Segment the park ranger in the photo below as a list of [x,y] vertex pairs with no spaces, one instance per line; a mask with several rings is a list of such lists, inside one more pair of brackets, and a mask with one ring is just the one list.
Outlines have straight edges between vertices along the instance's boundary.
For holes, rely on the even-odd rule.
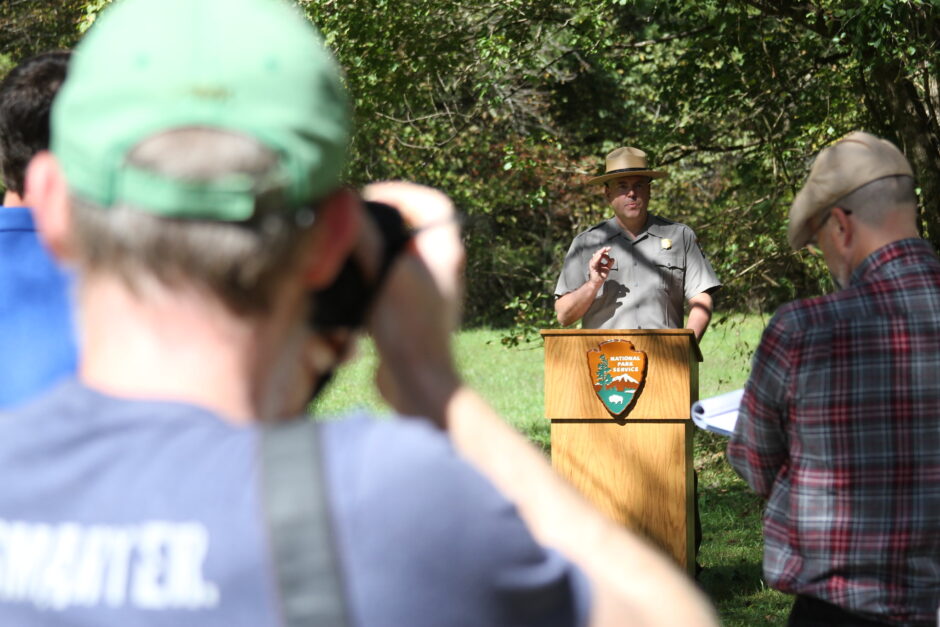
[[694,232],[688,226],[648,213],[652,179],[667,177],[666,172],[648,168],[646,153],[634,147],[619,147],[607,155],[605,173],[590,180],[589,184],[604,184],[605,198],[615,214],[611,218],[578,235],[571,244],[555,289],[555,309],[558,320],[564,327],[581,320],[584,328],[615,329],[682,328],[684,302],[688,301],[690,309],[686,325],[700,341],[709,323],[713,307],[712,294],[721,284],[699,246]]

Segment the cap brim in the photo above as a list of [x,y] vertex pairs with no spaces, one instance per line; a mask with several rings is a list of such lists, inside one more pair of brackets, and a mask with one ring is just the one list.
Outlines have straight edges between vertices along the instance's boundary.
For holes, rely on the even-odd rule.
[[637,170],[635,171],[610,173],[595,177],[587,181],[586,185],[591,185],[605,183],[610,180],[620,178],[635,176],[646,176],[655,179],[668,177],[668,173],[663,171],[645,170]]
[[814,207],[801,190],[791,206],[788,221],[788,242],[793,250],[800,250],[808,243],[812,235],[809,223],[811,219],[825,211],[827,204],[821,203]]

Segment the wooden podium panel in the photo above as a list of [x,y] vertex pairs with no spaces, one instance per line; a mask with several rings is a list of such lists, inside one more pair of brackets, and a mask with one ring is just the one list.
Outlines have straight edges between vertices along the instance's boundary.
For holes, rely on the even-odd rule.
[[[694,505],[692,454],[693,427],[688,413],[698,394],[698,364],[702,358],[691,330],[542,330],[545,347],[545,412],[551,423],[552,461],[553,467],[608,516],[651,540],[694,576]],[[613,417],[594,391],[586,354],[604,341],[626,339],[648,356],[646,375],[633,405],[621,417]]]
[[673,418],[689,421],[691,404],[697,399],[698,385],[698,363],[703,359],[690,329],[666,330],[611,331],[607,330],[543,330],[545,361],[545,412],[548,419],[613,419],[592,389],[590,372],[587,366],[587,352],[606,340],[623,339],[631,341],[637,349],[646,353],[649,360],[644,384],[634,406],[625,417],[630,420]]
[[604,513],[614,520],[646,537],[694,575],[694,503],[691,460],[692,426],[688,421],[662,422],[573,422],[551,421],[552,465]]

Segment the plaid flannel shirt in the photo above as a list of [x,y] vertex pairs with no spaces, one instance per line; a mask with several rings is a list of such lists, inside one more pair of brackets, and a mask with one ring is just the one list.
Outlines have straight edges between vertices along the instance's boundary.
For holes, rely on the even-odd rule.
[[767,499],[764,515],[764,572],[767,583],[783,592],[813,596],[847,609],[892,622],[935,625],[940,597],[940,261],[928,242],[909,238],[874,251],[853,273],[849,287],[834,294],[793,302],[781,308],[768,324],[755,355],[734,434],[727,448],[728,460],[755,491]]

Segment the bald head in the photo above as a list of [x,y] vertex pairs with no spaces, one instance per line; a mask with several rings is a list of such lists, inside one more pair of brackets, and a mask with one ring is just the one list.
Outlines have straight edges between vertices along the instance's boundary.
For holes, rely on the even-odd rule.
[[848,285],[851,277],[857,267],[873,253],[883,247],[900,240],[919,237],[917,226],[916,199],[913,178],[907,175],[883,177],[870,182],[839,198],[819,216],[815,216],[808,221],[814,243],[820,249],[837,286],[842,287]]
[[895,222],[910,222],[909,226],[916,231],[916,206],[915,183],[911,176],[889,176],[871,182],[838,199],[833,205],[853,212],[862,223],[873,228],[888,227]]

